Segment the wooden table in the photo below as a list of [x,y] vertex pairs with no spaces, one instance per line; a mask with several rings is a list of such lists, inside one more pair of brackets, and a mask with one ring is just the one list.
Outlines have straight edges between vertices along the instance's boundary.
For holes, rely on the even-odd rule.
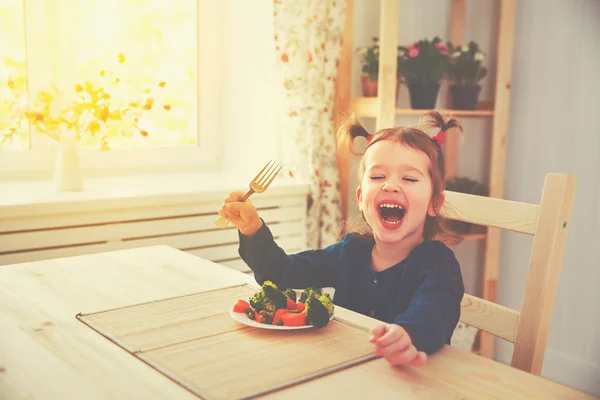
[[[156,246],[0,267],[0,399],[115,399],[198,399],[193,394],[76,320],[75,315],[80,312],[93,312],[246,283],[256,287],[252,277],[165,246]],[[585,394],[543,378],[531,375],[494,361],[447,346],[431,358],[424,367],[391,367],[381,358],[265,396],[278,399],[324,397],[362,398],[427,399],[593,399]],[[368,328],[374,324],[376,320],[336,307],[336,315]]]

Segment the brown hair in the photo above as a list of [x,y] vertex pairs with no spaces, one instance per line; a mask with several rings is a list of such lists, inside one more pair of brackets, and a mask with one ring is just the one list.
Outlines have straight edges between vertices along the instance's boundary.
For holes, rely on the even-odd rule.
[[[441,206],[442,194],[445,188],[445,161],[442,149],[435,140],[422,130],[436,127],[444,133],[451,128],[455,128],[462,132],[462,127],[456,119],[452,118],[445,120],[437,111],[430,111],[423,115],[418,127],[398,127],[382,129],[371,136],[354,115],[344,116],[338,120],[337,127],[338,146],[348,149],[354,154],[361,156],[375,143],[384,140],[393,140],[423,153],[430,159],[431,165],[429,172],[432,183],[432,201],[435,209],[439,210]],[[460,242],[462,238],[446,228],[440,216],[432,217],[427,214],[423,235],[424,240],[430,240],[437,239],[452,244]],[[361,136],[370,139],[364,151],[358,151],[354,139]],[[361,181],[365,172],[365,162],[363,157],[360,162],[359,173],[359,181]]]

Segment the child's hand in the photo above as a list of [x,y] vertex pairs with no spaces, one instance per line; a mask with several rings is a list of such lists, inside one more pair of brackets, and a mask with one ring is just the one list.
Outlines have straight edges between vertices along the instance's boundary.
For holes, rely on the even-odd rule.
[[419,366],[424,364],[427,359],[427,355],[423,352],[417,351],[411,340],[409,335],[404,328],[396,324],[385,324],[381,323],[372,329],[370,333],[369,341],[376,345],[375,355],[384,357],[391,365],[410,365]]
[[229,218],[231,223],[239,229],[243,236],[253,236],[262,226],[262,221],[259,217],[256,209],[252,203],[248,200],[243,203],[239,201],[245,194],[241,192],[232,192],[225,198],[223,203],[218,212],[222,217]]

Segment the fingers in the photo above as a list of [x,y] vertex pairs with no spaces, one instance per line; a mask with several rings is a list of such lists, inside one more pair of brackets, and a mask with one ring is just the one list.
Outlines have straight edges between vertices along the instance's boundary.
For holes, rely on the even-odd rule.
[[427,356],[426,353],[422,352],[417,352],[417,356],[415,357],[411,363],[411,365],[416,366],[420,366],[425,364],[427,360]]
[[232,202],[225,204],[225,210],[226,212],[234,214],[243,218],[253,213],[255,208],[250,204],[238,202]]
[[383,357],[385,357],[387,361],[395,365],[405,365],[411,363],[416,356],[417,356],[417,352],[416,348],[412,345],[411,345],[403,351],[398,352],[389,354]]
[[237,191],[236,192],[232,192],[224,199],[224,203],[226,204],[231,202],[235,202],[239,201],[244,197],[245,193]]
[[408,335],[402,335],[399,339],[388,344],[384,346],[376,345],[376,355],[380,355],[393,354],[405,351],[408,347],[412,345],[411,341]]
[[408,365],[419,366],[425,364],[427,360],[427,355],[423,352],[417,350],[405,329],[399,325],[393,324],[379,324],[371,330],[369,340],[370,342],[375,344],[375,355],[384,357],[391,365]]
[[386,324],[380,323],[370,330],[369,342],[373,343],[380,337],[387,332],[388,325]]
[[385,333],[374,341],[373,343],[380,347],[385,347],[397,341],[401,340],[406,341],[407,339],[410,344],[410,339],[408,335],[404,329],[400,326],[395,324],[391,324],[387,329]]
[[222,207],[222,208],[218,210],[218,214],[222,217],[226,218],[227,219],[232,219],[238,217],[239,215],[240,214],[236,215],[238,213],[231,212]]

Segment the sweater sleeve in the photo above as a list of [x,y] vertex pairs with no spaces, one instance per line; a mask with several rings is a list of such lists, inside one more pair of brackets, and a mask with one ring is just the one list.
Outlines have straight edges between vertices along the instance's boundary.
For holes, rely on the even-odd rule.
[[422,270],[419,279],[420,284],[410,302],[409,306],[406,311],[395,318],[394,322],[404,327],[411,337],[414,346],[420,351],[431,354],[437,351],[445,344],[450,344],[450,340],[460,318],[460,304],[464,295],[464,286],[459,264],[455,257],[453,252],[441,243],[442,249],[425,255],[426,261],[419,266]]
[[317,250],[309,250],[294,254],[287,255],[284,250],[277,245],[269,228],[264,222],[262,227],[251,237],[247,237],[239,233],[239,255],[254,272],[257,283],[262,284],[266,280],[271,280],[280,287],[301,289],[312,286],[320,288],[325,287],[333,287],[339,267],[341,253],[348,235],[338,242],[325,248]]

